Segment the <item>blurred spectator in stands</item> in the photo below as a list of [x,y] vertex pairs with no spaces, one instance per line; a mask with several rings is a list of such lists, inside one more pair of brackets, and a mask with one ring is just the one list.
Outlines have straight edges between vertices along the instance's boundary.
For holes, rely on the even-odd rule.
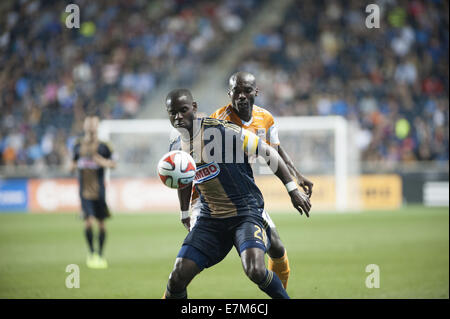
[[448,16],[448,2],[439,0],[429,1],[376,1],[381,8],[382,17],[379,30],[365,28],[365,4],[358,1],[318,1],[306,0],[292,3],[280,25],[261,32],[254,37],[253,47],[236,66],[236,70],[246,70],[255,74],[260,80],[258,84],[261,92],[258,102],[272,107],[271,111],[279,116],[340,115],[358,123],[361,129],[357,142],[362,151],[363,160],[384,163],[392,168],[395,163],[434,160],[448,162],[449,143],[448,68],[449,25]]
[[164,78],[171,74],[177,84],[192,83],[192,73],[205,63],[212,61],[222,53],[228,39],[242,29],[244,20],[259,8],[260,1],[250,0],[193,1],[189,0],[125,1],[119,0],[75,1],[79,6],[82,17],[80,29],[67,29],[65,25],[67,3],[42,0],[5,2],[0,13],[0,143],[1,165],[61,165],[67,162],[68,154],[65,143],[70,144],[76,134],[80,133],[82,120],[88,110],[97,109],[103,119],[134,118]]

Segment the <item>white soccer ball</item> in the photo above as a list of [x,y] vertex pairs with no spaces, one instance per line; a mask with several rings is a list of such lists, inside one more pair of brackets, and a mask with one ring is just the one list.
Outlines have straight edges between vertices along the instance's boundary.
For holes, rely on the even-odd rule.
[[167,186],[174,189],[179,189],[183,188],[189,184],[194,180],[196,171],[196,165],[194,160],[187,152],[177,150],[166,153],[160,160],[157,167],[158,174],[162,182]]

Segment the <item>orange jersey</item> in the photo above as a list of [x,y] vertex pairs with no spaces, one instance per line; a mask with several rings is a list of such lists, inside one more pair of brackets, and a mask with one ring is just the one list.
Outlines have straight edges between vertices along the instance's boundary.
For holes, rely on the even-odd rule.
[[232,107],[230,103],[228,105],[221,108],[214,112],[210,117],[229,121],[252,132],[261,138],[265,141],[272,146],[276,146],[280,144],[278,136],[278,131],[276,126],[274,122],[274,118],[270,112],[260,107],[255,105],[253,106],[252,115],[251,119],[247,122],[241,120]]

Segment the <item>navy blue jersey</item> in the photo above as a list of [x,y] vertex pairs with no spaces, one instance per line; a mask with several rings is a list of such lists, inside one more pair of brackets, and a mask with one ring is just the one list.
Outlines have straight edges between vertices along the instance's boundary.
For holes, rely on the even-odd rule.
[[188,141],[183,140],[180,135],[170,143],[170,150],[182,150],[187,152],[195,159],[197,167],[196,174],[193,184],[199,194],[202,205],[200,215],[213,217],[224,218],[240,215],[261,215],[264,205],[263,197],[254,180],[253,172],[248,160],[248,156],[257,153],[260,140],[258,136],[230,122],[211,118],[195,119],[194,126],[194,136]]
[[88,142],[83,139],[79,139],[74,146],[73,157],[73,161],[76,161],[79,173],[78,175],[80,190],[80,198],[88,200],[105,200],[104,169],[104,168],[98,165],[93,159],[93,155],[97,153],[103,157],[108,159],[112,159],[112,149],[109,144],[99,141]]

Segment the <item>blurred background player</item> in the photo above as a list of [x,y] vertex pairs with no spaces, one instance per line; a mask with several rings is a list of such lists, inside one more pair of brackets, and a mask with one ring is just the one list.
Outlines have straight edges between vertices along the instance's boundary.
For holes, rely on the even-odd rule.
[[[108,265],[106,260],[103,256],[103,251],[106,235],[106,230],[105,219],[110,216],[109,210],[105,198],[105,186],[104,182],[105,168],[115,168],[116,163],[112,158],[112,149],[109,144],[99,141],[97,135],[99,120],[99,116],[91,115],[85,118],[84,123],[84,136],[79,139],[75,145],[73,155],[72,172],[78,167],[79,191],[83,215],[85,222],[85,236],[88,244],[89,252],[87,259],[87,266],[91,268],[107,268]],[[95,219],[99,227],[98,236],[98,248],[97,253],[94,248],[93,237],[93,225]]]
[[[297,170],[289,156],[281,146],[278,136],[278,131],[271,113],[263,108],[253,104],[258,93],[258,89],[256,85],[256,80],[253,74],[246,72],[237,72],[230,77],[229,82],[230,87],[228,93],[231,99],[231,103],[215,111],[210,117],[230,121],[256,134],[270,145],[276,149],[281,157],[285,162],[292,176],[296,179],[298,184],[302,187],[308,196],[311,197],[313,184]],[[282,282],[285,289],[287,288],[287,284],[290,272],[289,262],[286,250],[277,231],[274,223],[266,211],[264,210],[263,217],[267,224],[271,229],[271,245],[268,251],[269,258],[268,269],[275,272]],[[193,226],[201,208],[201,203],[194,188],[191,201],[192,213],[190,218],[181,219],[188,230]]]
[[[180,149],[190,153],[196,160],[197,172],[208,170],[208,175],[197,174],[194,184],[201,200],[201,211],[196,223],[185,239],[176,259],[173,271],[170,275],[164,298],[187,298],[186,287],[194,277],[204,269],[219,263],[226,256],[234,245],[238,251],[245,274],[263,291],[272,298],[289,298],[278,276],[265,268],[264,255],[270,243],[265,230],[263,216],[264,204],[262,194],[254,182],[253,173],[248,161],[248,156],[259,154],[267,154],[265,161],[278,164],[271,168],[276,176],[281,180],[286,187],[293,205],[302,215],[303,211],[308,217],[311,206],[308,197],[300,192],[291,177],[287,166],[278,154],[267,144],[254,134],[230,122],[209,118],[197,119],[195,115],[197,107],[189,90],[179,89],[170,92],[166,99],[167,110],[172,126],[182,134],[171,141],[170,150]],[[189,206],[191,191],[189,186],[178,191],[182,211]],[[235,160],[228,163],[226,153],[233,152],[233,158],[239,158],[237,154],[241,148],[246,156],[242,163]],[[220,158],[209,158],[205,148],[214,149],[214,154],[221,153]],[[226,134],[236,138],[237,144],[231,143],[232,148],[228,148],[226,144],[227,139]],[[211,131],[215,131],[214,138],[205,138]],[[201,158],[196,157],[201,154]]]

